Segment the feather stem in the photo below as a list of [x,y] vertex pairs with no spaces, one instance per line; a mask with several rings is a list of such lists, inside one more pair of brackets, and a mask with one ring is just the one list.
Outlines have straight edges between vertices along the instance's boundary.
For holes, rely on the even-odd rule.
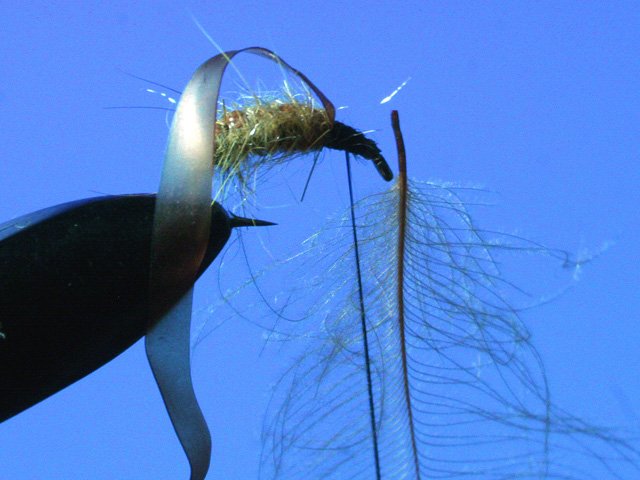
[[372,380],[369,351],[368,337],[362,281],[361,268],[355,217],[355,211],[352,182],[350,157],[349,153],[345,151],[350,201],[350,205],[352,229],[356,266],[359,298],[359,304],[365,359],[369,405],[370,419],[372,434],[373,449],[376,475],[376,480],[381,480],[378,440],[376,424],[375,406],[374,402]]
[[404,285],[405,241],[406,235],[408,200],[408,193],[406,159],[405,147],[400,127],[398,111],[394,109],[391,114],[392,124],[396,142],[399,168],[398,181],[399,196],[397,257],[398,261],[397,272],[397,293],[398,319],[400,339],[404,393],[408,415],[412,450],[416,475],[416,479],[420,480],[420,472],[414,423],[407,363],[408,363],[406,344],[405,326]]

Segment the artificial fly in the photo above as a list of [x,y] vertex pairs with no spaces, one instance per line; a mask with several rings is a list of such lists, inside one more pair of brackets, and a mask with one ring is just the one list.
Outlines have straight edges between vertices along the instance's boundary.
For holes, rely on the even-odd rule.
[[[296,155],[317,152],[324,148],[344,151],[372,161],[382,178],[387,181],[392,180],[393,174],[376,143],[354,128],[332,119],[329,112],[334,109],[318,107],[309,95],[301,99],[295,95],[288,95],[285,100],[279,99],[266,102],[255,96],[255,103],[230,110],[223,104],[216,125],[216,167],[224,174],[245,172],[261,165],[278,163]],[[251,156],[255,161],[251,162]]]
[[[294,70],[303,82],[304,92],[294,94],[285,80],[282,92],[273,94],[254,94],[241,96],[230,105],[223,101],[218,101],[217,116],[215,123],[215,155],[213,166],[222,185],[218,196],[224,196],[226,185],[236,180],[241,187],[246,186],[249,179],[264,168],[269,168],[305,154],[317,154],[326,148],[350,153],[371,161],[382,178],[386,181],[393,180],[393,173],[377,144],[363,132],[341,122],[335,120],[335,108],[330,100],[304,75]],[[177,92],[163,85],[128,73],[134,78]],[[150,107],[109,107],[114,108],[154,108]],[[274,57],[274,61],[281,62],[280,57]],[[311,93],[320,99],[319,104]],[[163,107],[155,107],[165,110],[171,109]],[[152,88],[146,90],[156,93]],[[161,93],[164,97],[172,99]]]
[[[150,365],[177,434],[190,463],[192,480],[203,479],[209,468],[211,445],[210,434],[194,393],[190,371],[190,325],[192,302],[192,289],[188,289],[177,303],[169,303],[162,292],[178,283],[187,285],[197,278],[200,263],[205,254],[210,224],[211,184],[214,172],[222,178],[223,185],[231,178],[237,178],[243,183],[247,168],[257,170],[259,166],[272,163],[277,159],[326,147],[339,149],[371,159],[385,180],[391,180],[393,175],[376,144],[354,129],[334,120],[335,108],[325,95],[302,73],[289,65],[271,51],[256,46],[240,50],[222,53],[202,64],[193,75],[179,101],[170,131],[160,187],[155,208],[151,249],[150,294],[152,315],[161,320],[149,324],[145,346]],[[223,105],[220,113],[218,97],[223,74],[233,57],[242,52],[253,53],[270,59],[299,78],[307,88],[321,100],[322,109],[308,103],[292,101],[288,103],[256,101],[254,105],[229,111]],[[261,159],[249,167],[251,159]]]

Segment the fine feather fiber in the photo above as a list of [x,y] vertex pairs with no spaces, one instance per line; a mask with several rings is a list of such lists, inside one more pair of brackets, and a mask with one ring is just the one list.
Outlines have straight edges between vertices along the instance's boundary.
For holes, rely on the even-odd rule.
[[[303,243],[303,250],[264,270],[256,272],[234,292],[224,294],[235,315],[268,326],[267,343],[280,344],[279,359],[289,357],[289,365],[273,388],[263,426],[259,479],[491,479],[638,479],[640,453],[634,440],[623,431],[590,424],[554,404],[541,359],[523,319],[531,316],[531,294],[510,279],[511,264],[544,265],[581,267],[565,253],[513,235],[481,229],[470,215],[488,193],[475,188],[432,182],[404,181],[402,174],[389,190],[365,198],[354,204],[362,280],[362,293],[367,334],[367,349],[364,340],[350,211],[334,219]],[[370,399],[366,366],[372,374]],[[545,303],[545,298],[536,294],[533,303]],[[375,429],[371,423],[371,406],[373,402]],[[377,473],[375,450],[380,460]]]
[[[547,248],[516,236],[483,230],[474,223],[468,210],[487,193],[477,189],[430,182],[408,181],[404,254],[399,259],[400,202],[402,184],[399,180],[390,190],[363,199],[354,205],[358,233],[380,474],[381,479],[572,479],[637,478],[640,455],[635,445],[622,431],[594,426],[554,405],[543,365],[521,316],[530,315],[531,298],[503,274],[510,260],[521,258],[535,265],[576,266],[564,252]],[[273,299],[266,312],[269,342],[280,344],[279,358],[289,357],[290,363],[273,388],[263,426],[259,479],[375,479],[376,473],[367,381],[350,216],[347,211],[304,242],[304,249],[272,268],[254,274],[229,300],[236,313],[256,322],[260,303]],[[286,290],[273,297],[267,290],[271,276],[288,279]],[[401,264],[404,271],[402,313],[398,300],[398,272]],[[255,302],[248,301],[247,291],[257,286],[263,288]],[[404,357],[399,317],[404,316]]]
[[[501,479],[580,479],[627,478],[618,471],[638,471],[638,450],[613,431],[588,424],[553,405],[541,360],[532,343],[530,334],[508,299],[521,291],[501,276],[497,259],[505,254],[531,254],[556,261],[568,261],[564,254],[512,236],[485,232],[474,225],[461,196],[479,192],[459,187],[413,181],[408,187],[404,259],[398,259],[400,181],[390,191],[364,199],[355,205],[357,218],[381,479],[431,479],[456,478]],[[295,340],[301,352],[274,388],[264,428],[260,478],[376,479],[365,362],[348,214],[307,241],[305,252],[289,260],[314,266],[303,271],[324,271],[325,275],[301,282],[300,296],[310,297],[319,292],[306,320],[295,326],[300,333]],[[397,289],[399,262],[405,263],[403,288],[407,377],[404,372]]]

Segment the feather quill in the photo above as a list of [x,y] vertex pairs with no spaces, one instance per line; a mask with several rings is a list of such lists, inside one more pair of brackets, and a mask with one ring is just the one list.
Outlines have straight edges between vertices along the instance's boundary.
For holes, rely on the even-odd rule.
[[[479,193],[472,189],[408,180],[397,116],[394,125],[399,144],[400,172],[392,190],[363,199],[353,209],[358,241],[353,243],[349,216],[307,240],[304,253],[285,261],[287,268],[305,261],[298,292],[288,292],[289,307],[278,310],[283,317],[301,308],[296,299],[315,297],[305,322],[297,322],[283,338],[297,338],[293,362],[274,388],[264,426],[260,478],[297,479],[424,479],[459,478],[506,479],[569,479],[636,478],[640,457],[637,447],[620,432],[594,426],[553,405],[542,361],[511,299],[522,291],[502,276],[499,263],[506,254],[525,253],[570,263],[566,254],[519,238],[479,229],[473,222],[462,197]],[[362,288],[358,288],[352,265],[356,244],[360,252]],[[308,271],[324,272],[309,279]],[[358,318],[367,318],[363,332]]]

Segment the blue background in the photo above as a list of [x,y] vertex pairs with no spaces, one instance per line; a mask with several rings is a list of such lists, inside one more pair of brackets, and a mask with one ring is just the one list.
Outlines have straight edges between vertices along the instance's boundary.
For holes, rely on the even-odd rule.
[[[337,116],[357,128],[369,129],[393,163],[394,144],[387,116],[391,107],[400,110],[412,177],[482,185],[495,193],[497,206],[480,210],[475,220],[487,228],[515,233],[578,254],[585,248],[595,253],[608,242],[614,244],[584,268],[577,283],[560,265],[549,276],[522,275],[518,283],[538,292],[555,293],[554,282],[573,286],[556,300],[525,314],[536,344],[545,359],[555,401],[572,412],[609,424],[640,428],[640,328],[638,195],[640,147],[640,10],[636,2],[596,3],[356,2],[190,2],[188,7],[224,50],[259,45],[273,49],[305,73],[339,106],[349,106]],[[0,42],[0,216],[2,220],[57,203],[102,193],[156,192],[167,133],[163,111],[103,109],[112,106],[171,106],[145,90],[149,85],[124,75],[121,69],[181,90],[199,64],[217,52],[193,23],[183,2],[113,2],[30,2],[20,8],[4,5]],[[101,370],[0,426],[0,479],[164,479],[187,478],[187,468],[139,343]],[[228,319],[194,349],[194,381],[215,441],[210,479],[255,478],[261,416],[269,386],[281,365],[261,355],[263,334],[244,320]],[[346,204],[341,155],[327,154],[311,187],[306,208],[318,213]],[[214,326],[221,319],[206,309],[218,300],[214,278],[203,278],[197,294],[197,323]],[[311,233],[300,211],[282,209],[276,215],[282,229]],[[356,166],[360,194],[384,187],[368,163]],[[413,79],[389,104],[378,103],[410,75]],[[291,185],[299,193],[309,166],[308,160]],[[239,256],[229,256],[228,262],[243,262]]]

